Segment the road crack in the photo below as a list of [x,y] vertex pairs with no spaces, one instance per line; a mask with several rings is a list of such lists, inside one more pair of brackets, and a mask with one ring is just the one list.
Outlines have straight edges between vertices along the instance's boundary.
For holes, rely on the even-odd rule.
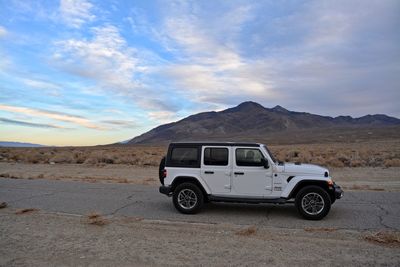
[[375,204],[379,209],[385,213],[384,215],[377,215],[377,216],[379,220],[380,225],[381,225],[386,228],[388,228],[392,230],[399,230],[395,228],[388,225],[384,223],[384,219],[383,216],[387,216],[389,215],[389,211],[384,208],[384,207],[379,204]]
[[144,203],[141,201],[133,201],[135,202],[131,202],[120,207],[114,210],[113,212],[106,214],[106,216],[113,216],[118,212],[121,210],[122,210],[128,207],[138,203]]

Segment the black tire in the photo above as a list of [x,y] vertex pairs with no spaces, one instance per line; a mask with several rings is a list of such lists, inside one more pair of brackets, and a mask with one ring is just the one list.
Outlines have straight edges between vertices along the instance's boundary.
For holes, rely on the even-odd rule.
[[163,174],[165,167],[165,163],[166,159],[167,158],[163,157],[160,162],[159,167],[159,179],[161,184],[164,185],[164,172]]
[[[180,212],[186,214],[194,214],[200,211],[204,203],[204,196],[200,188],[196,185],[192,183],[182,183],[177,186],[174,191],[173,196],[173,203],[176,209]],[[184,196],[189,195],[191,198],[186,201],[183,201]],[[192,199],[195,198],[195,200]],[[178,201],[181,200],[181,204],[180,201]]]
[[331,207],[331,200],[329,194],[324,189],[319,186],[306,186],[299,191],[296,196],[295,200],[295,204],[298,211],[301,216],[306,219],[311,220],[320,220],[326,216],[329,212]]

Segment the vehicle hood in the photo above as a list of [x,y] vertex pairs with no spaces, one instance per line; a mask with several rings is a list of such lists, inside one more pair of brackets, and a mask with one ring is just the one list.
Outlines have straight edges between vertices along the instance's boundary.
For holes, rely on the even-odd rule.
[[327,171],[329,176],[329,172],[327,169],[317,165],[309,164],[299,164],[289,163],[285,163],[284,166],[283,171],[284,173],[288,173],[296,175],[325,175],[325,171],[326,173]]

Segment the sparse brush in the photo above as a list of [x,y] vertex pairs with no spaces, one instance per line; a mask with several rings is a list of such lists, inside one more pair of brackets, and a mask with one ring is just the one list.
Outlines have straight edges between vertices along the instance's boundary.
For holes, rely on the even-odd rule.
[[15,212],[15,214],[19,215],[29,213],[38,211],[38,209],[34,208],[26,208],[24,209],[20,209]]
[[[311,163],[329,167],[400,167],[400,142],[397,140],[389,140],[385,141],[371,141],[359,143],[336,143],[276,145],[270,145],[269,147],[278,160],[283,161]],[[166,152],[166,147],[144,146],[120,146],[116,147],[83,147],[73,148],[69,147],[61,148],[0,148],[1,162],[44,163],[53,162],[67,164],[81,164],[81,163],[93,165],[100,164],[126,164],[136,166],[158,166],[159,162]]]
[[244,229],[238,231],[234,234],[241,236],[251,236],[256,234],[257,230],[258,229],[254,226],[249,226],[251,227],[248,227]]
[[102,217],[103,216],[97,213],[93,212],[87,215],[87,223],[92,225],[103,226],[107,224],[108,224],[108,220]]
[[363,236],[364,240],[374,243],[390,246],[395,247],[400,247],[400,232],[396,231],[392,231],[383,230],[379,231],[379,232]]

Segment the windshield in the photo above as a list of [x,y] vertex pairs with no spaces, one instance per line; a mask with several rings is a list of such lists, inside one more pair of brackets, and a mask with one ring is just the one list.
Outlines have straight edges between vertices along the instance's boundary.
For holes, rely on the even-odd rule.
[[263,145],[263,146],[268,153],[274,163],[278,164],[278,162],[274,156],[271,152],[266,145]]

